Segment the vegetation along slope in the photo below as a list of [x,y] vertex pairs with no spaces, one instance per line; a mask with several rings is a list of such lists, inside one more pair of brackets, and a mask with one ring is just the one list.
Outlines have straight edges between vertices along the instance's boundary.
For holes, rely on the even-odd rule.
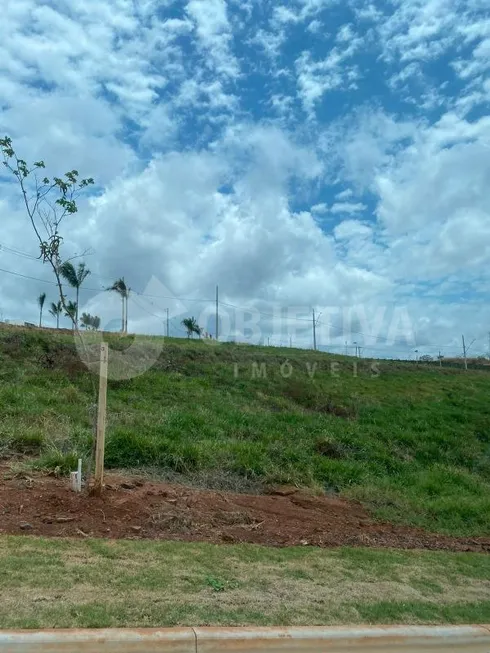
[[[271,484],[292,484],[361,501],[378,518],[455,535],[490,535],[490,376],[487,371],[444,368],[431,364],[358,360],[326,354],[318,352],[227,344],[209,344],[201,340],[147,339],[162,345],[158,360],[148,372],[127,380],[109,380],[106,466],[123,469],[150,468],[153,474],[217,488],[254,491]],[[0,456],[10,458],[23,454],[35,467],[64,473],[76,468],[76,458],[89,459],[92,445],[96,379],[79,359],[73,335],[68,332],[6,327],[0,328]],[[133,347],[128,355],[139,357],[146,342],[133,343],[132,336],[106,335],[113,352]]]

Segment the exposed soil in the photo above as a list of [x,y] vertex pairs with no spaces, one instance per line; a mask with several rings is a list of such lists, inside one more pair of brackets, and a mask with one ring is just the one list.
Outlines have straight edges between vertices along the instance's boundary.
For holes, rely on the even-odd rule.
[[456,538],[427,533],[422,530],[375,522],[360,504],[333,498],[312,496],[292,488],[280,488],[268,495],[246,495],[194,489],[180,485],[152,482],[112,475],[106,476],[106,488],[102,498],[89,497],[86,493],[78,495],[69,490],[67,479],[25,475],[21,477],[0,479],[0,533],[71,537],[138,538],[236,543],[245,542],[276,546],[307,545],[330,547],[342,545],[464,551],[490,552],[490,538]]

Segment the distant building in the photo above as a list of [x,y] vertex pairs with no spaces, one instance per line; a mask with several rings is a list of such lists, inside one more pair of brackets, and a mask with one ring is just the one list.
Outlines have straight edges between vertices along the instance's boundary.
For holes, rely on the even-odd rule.
[[33,323],[28,322],[19,320],[15,320],[5,319],[7,320],[0,321],[0,324],[2,324],[14,326],[27,327],[34,328],[38,328],[38,325]]

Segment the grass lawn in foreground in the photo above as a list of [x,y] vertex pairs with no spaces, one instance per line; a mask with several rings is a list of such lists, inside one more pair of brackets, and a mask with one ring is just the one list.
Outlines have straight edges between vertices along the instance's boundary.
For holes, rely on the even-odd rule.
[[160,627],[182,625],[244,626],[249,625],[324,625],[370,623],[438,624],[443,623],[485,623],[490,621],[490,556],[480,554],[354,549],[349,548],[328,550],[311,548],[272,549],[251,545],[220,546],[200,543],[86,540],[81,541],[17,537],[0,537],[0,628],[145,627]]

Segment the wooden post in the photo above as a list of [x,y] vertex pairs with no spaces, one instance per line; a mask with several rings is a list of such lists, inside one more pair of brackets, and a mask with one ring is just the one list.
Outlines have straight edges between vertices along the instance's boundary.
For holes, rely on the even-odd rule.
[[99,393],[97,419],[96,442],[95,469],[94,486],[93,484],[92,494],[100,496],[103,488],[104,464],[105,442],[106,409],[107,399],[108,356],[108,343],[102,343],[100,353],[99,388]]
[[464,360],[464,366],[466,372],[468,370],[467,359],[467,353],[464,336],[463,334],[462,337],[463,352]]

